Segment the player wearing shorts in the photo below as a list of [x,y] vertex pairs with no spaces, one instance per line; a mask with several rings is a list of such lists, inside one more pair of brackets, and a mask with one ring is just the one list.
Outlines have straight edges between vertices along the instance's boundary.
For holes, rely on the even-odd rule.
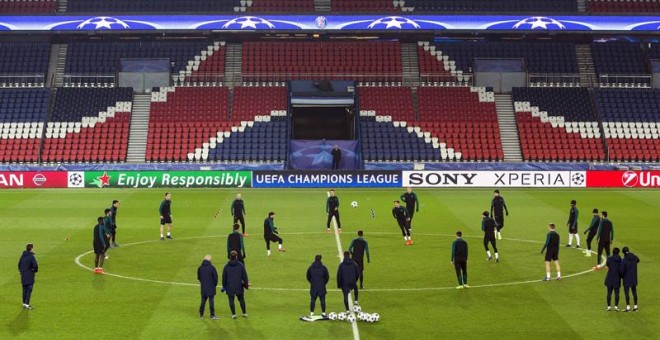
[[408,213],[407,209],[401,206],[399,201],[394,201],[394,206],[392,210],[392,216],[396,219],[398,224],[400,228],[405,241],[408,246],[413,244],[411,238]]
[[166,224],[168,226],[167,237],[168,239],[172,239],[171,233],[173,228],[172,224],[171,209],[171,194],[166,191],[164,200],[162,201],[159,209],[160,217],[160,239],[161,241],[165,240],[163,232]]
[[575,236],[577,244],[576,248],[580,248],[580,239],[578,231],[578,223],[579,211],[576,205],[576,200],[573,200],[569,203],[571,204],[571,208],[569,212],[569,218],[567,224],[569,231],[569,239],[567,247],[571,247],[573,239]]
[[550,268],[550,263],[554,261],[557,273],[557,280],[561,280],[561,273],[558,254],[559,252],[560,237],[556,230],[555,224],[551,223],[548,226],[549,231],[547,234],[545,243],[541,251],[542,254],[545,250],[545,263],[546,275],[543,281],[549,281],[551,273]]
[[264,221],[264,239],[266,243],[267,252],[267,256],[271,256],[270,246],[270,242],[278,242],[278,252],[283,252],[286,250],[282,246],[283,241],[278,235],[278,231],[274,224],[275,212],[269,212],[268,217]]

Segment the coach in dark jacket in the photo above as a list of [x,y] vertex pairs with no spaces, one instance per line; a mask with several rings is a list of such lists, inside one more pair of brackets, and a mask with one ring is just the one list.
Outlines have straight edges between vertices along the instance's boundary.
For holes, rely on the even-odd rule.
[[619,297],[620,288],[621,284],[621,277],[620,268],[622,260],[618,253],[620,252],[619,248],[613,248],[613,255],[607,259],[606,264],[608,268],[608,272],[606,276],[604,284],[607,288],[607,311],[611,311],[611,297],[613,290],[615,294],[615,310],[618,311]]
[[26,309],[34,309],[30,304],[31,293],[35,282],[35,276],[38,271],[38,265],[33,252],[33,244],[27,244],[26,249],[21,256],[18,263],[18,268],[21,278],[23,301],[23,308]]
[[352,289],[354,290],[355,298],[355,303],[358,304],[358,292],[357,281],[359,277],[359,268],[357,264],[350,258],[350,252],[346,251],[344,253],[344,258],[343,262],[339,266],[337,276],[337,287],[341,289],[343,293],[344,299],[344,304],[347,311],[349,311],[348,295]]
[[320,299],[322,311],[322,316],[325,316],[326,307],[325,298],[326,292],[327,294],[326,286],[329,280],[329,273],[327,269],[321,261],[322,257],[321,255],[316,255],[314,261],[307,271],[306,277],[310,285],[310,294],[311,298],[310,305],[310,316],[313,316],[317,297]]
[[214,304],[214,298],[216,294],[216,289],[218,282],[218,274],[216,268],[211,263],[211,255],[206,255],[196,274],[201,285],[201,303],[199,311],[200,318],[203,318],[206,301],[209,300],[210,315],[211,319],[216,319]]
[[231,251],[230,256],[230,261],[225,266],[223,271],[222,280],[223,289],[228,296],[230,309],[232,313],[232,317],[236,318],[234,298],[237,297],[244,317],[247,317],[244,295],[244,289],[248,289],[249,286],[247,273],[245,267],[238,259],[238,253],[235,251]]
[[623,250],[624,257],[621,264],[620,271],[622,275],[623,279],[624,291],[626,299],[627,307],[625,311],[627,312],[631,310],[630,307],[629,290],[632,290],[634,300],[634,304],[633,311],[638,311],[637,300],[638,302],[636,287],[638,283],[637,274],[637,266],[640,261],[638,257],[634,254],[630,252],[628,247],[624,247]]

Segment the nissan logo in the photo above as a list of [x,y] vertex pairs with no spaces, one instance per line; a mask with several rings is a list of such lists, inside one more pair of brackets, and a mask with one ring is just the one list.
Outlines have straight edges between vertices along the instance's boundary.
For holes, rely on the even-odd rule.
[[45,176],[43,174],[39,173],[33,177],[33,183],[37,186],[42,186],[47,180]]

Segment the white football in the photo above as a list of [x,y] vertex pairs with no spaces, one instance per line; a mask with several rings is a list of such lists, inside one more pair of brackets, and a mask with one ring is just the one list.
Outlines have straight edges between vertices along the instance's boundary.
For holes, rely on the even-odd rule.
[[365,321],[371,323],[375,321],[375,320],[372,314],[366,314],[365,319]]
[[378,322],[380,319],[380,315],[377,313],[373,313],[372,315],[374,319],[374,322]]
[[345,318],[347,317],[345,312],[340,312],[338,315],[337,319],[342,321],[347,319]]
[[352,323],[353,322],[357,321],[356,320],[355,315],[353,314],[349,314],[347,317],[347,321]]
[[366,319],[366,313],[362,312],[358,312],[357,317],[357,319],[361,321],[365,321]]
[[328,318],[331,320],[336,320],[337,318],[337,313],[333,312],[332,312],[328,314]]
[[358,313],[362,311],[361,306],[359,305],[354,305],[353,307],[353,311],[356,313]]
[[358,206],[358,202],[356,201],[352,201],[351,203],[351,207],[353,208],[357,208]]

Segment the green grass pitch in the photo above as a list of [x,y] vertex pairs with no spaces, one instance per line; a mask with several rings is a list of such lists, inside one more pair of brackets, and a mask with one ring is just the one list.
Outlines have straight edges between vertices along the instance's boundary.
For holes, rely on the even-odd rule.
[[[165,190],[82,189],[78,190],[4,190],[0,195],[0,339],[349,339],[354,337],[350,323],[337,321],[306,323],[297,319],[308,312],[309,298],[304,274],[316,254],[322,254],[331,274],[328,311],[340,312],[343,308],[341,294],[334,289],[338,258],[335,237],[325,233],[325,190],[242,190],[246,205],[248,229],[246,266],[253,286],[246,294],[249,319],[231,320],[226,296],[218,291],[215,304],[221,320],[198,320],[199,296],[195,272],[204,255],[211,254],[219,271],[226,261],[226,237],[232,221],[228,210],[236,190],[171,190],[175,241],[158,241],[158,207]],[[339,190],[343,248],[347,248],[358,229],[363,229],[371,251],[371,263],[366,265],[365,290],[360,293],[360,303],[364,310],[381,314],[380,323],[357,323],[361,339],[512,339],[519,338],[614,339],[657,339],[660,335],[660,284],[658,213],[660,209],[660,190],[502,190],[510,211],[499,245],[502,263],[486,262],[480,227],[480,213],[489,207],[492,190],[416,190],[422,205],[413,222],[413,246],[406,247],[390,211],[392,203],[403,190]],[[605,313],[604,272],[586,271],[597,262],[574,249],[560,249],[563,281],[540,282],[544,275],[543,258],[540,253],[548,222],[556,222],[563,244],[568,239],[566,224],[570,199],[578,200],[580,234],[590,221],[592,208],[607,209],[615,227],[615,247],[629,246],[640,258],[639,277],[640,313]],[[110,275],[99,276],[77,265],[73,259],[91,250],[92,225],[114,198],[122,201],[117,220],[119,248],[111,249],[105,268]],[[15,265],[27,242],[33,242],[40,267],[32,299],[34,311],[21,310],[20,279]],[[449,253],[454,231],[462,229],[470,246],[469,277],[471,289],[458,291]],[[270,210],[277,212],[276,219],[287,252],[266,257],[262,233],[262,222]],[[80,256],[81,265],[92,267],[93,254]],[[349,207],[353,200],[360,202],[358,208]],[[626,306],[622,295],[619,307]]]

